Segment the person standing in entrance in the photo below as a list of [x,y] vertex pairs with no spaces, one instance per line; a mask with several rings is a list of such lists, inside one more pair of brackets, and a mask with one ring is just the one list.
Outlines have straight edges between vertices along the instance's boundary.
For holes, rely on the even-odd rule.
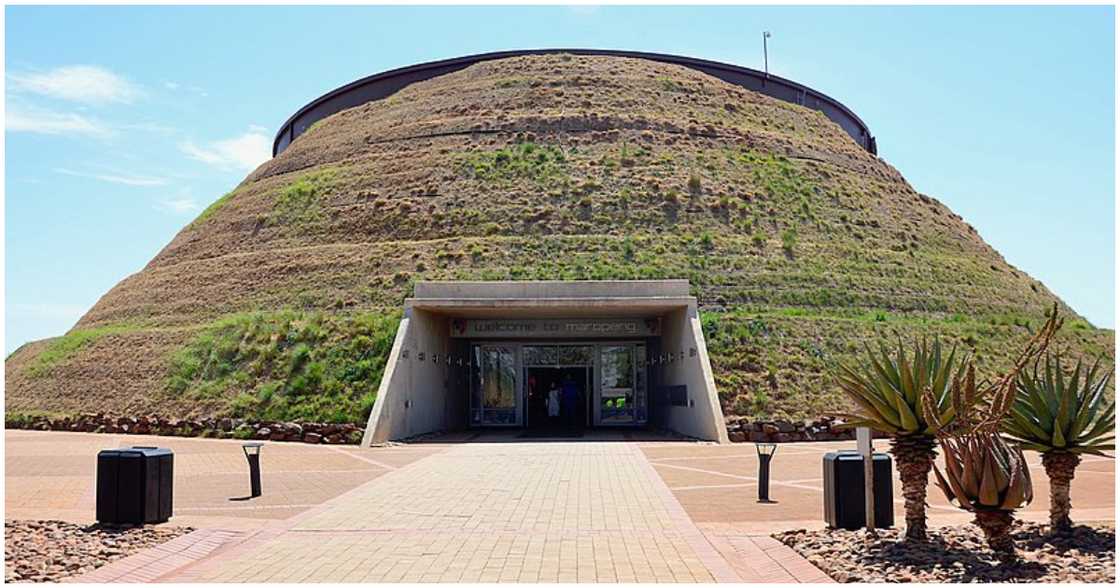
[[550,423],[554,424],[560,415],[560,401],[561,393],[560,389],[555,381],[551,382],[547,397],[547,412]]
[[562,402],[566,425],[573,428],[579,425],[577,422],[577,409],[579,388],[570,374],[566,374],[562,386]]

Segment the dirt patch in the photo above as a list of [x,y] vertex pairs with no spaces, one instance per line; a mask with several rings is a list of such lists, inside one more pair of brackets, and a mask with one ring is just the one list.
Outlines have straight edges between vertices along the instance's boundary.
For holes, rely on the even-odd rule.
[[1020,560],[1017,564],[1002,564],[987,547],[980,530],[973,525],[946,527],[930,530],[930,541],[923,543],[901,542],[901,529],[883,530],[874,539],[864,531],[827,530],[813,531],[799,530],[776,534],[775,538],[790,546],[838,582],[876,583],[881,582],[933,583],[950,582],[1062,582],[1113,583],[1115,579],[1115,532],[1112,524],[1083,525],[1075,527],[1068,535],[1048,537],[1046,526],[1022,521],[1013,533]]
[[190,527],[154,526],[123,528],[110,528],[97,525],[85,526],[54,520],[5,520],[5,582],[57,582],[67,577],[80,575],[137,552],[163,543],[192,531]]

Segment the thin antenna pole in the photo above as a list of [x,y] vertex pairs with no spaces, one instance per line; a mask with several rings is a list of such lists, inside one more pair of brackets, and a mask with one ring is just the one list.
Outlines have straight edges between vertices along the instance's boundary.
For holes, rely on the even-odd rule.
[[768,64],[768,51],[767,40],[771,35],[770,31],[763,31],[764,57],[764,71],[767,79],[769,75]]

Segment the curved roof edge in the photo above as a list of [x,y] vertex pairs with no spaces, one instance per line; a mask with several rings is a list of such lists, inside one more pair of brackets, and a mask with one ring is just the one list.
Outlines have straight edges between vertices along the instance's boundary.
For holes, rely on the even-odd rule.
[[684,66],[713,76],[735,85],[785,101],[820,111],[837,124],[865,149],[872,154],[877,154],[876,140],[865,123],[853,112],[839,101],[799,83],[745,67],[707,60],[673,55],[621,50],[595,49],[564,49],[556,48],[501,51],[428,62],[385,71],[355,81],[330,91],[304,106],[285,121],[274,138],[273,156],[277,155],[315,122],[343,110],[386,97],[413,83],[454,72],[480,62],[519,56],[567,53],[576,55],[629,57]]

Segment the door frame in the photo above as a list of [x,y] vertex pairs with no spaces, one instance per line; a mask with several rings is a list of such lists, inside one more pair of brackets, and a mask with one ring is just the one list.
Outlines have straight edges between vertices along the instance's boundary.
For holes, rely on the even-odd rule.
[[[591,346],[593,355],[591,365],[565,367],[584,368],[590,381],[587,389],[590,393],[585,394],[585,427],[638,427],[648,425],[651,401],[648,370],[645,379],[645,408],[647,417],[645,422],[639,422],[636,415],[632,422],[625,423],[600,423],[601,395],[601,366],[600,347],[611,346],[628,346],[632,348],[638,345],[645,345],[647,362],[650,356],[650,343],[645,337],[636,339],[568,340],[542,339],[544,340],[473,339],[468,342],[470,353],[473,360],[473,347],[499,346],[512,348],[515,365],[515,397],[516,415],[514,423],[504,424],[493,424],[481,423],[474,425],[470,419],[472,409],[473,393],[470,389],[467,394],[472,394],[467,403],[469,425],[490,428],[528,427],[526,370],[528,369],[523,360],[523,348],[527,346]],[[639,369],[648,369],[647,363],[640,365],[634,360],[633,365],[635,381]],[[469,378],[473,388],[475,367],[472,362]]]
[[[594,413],[593,418],[594,426],[607,428],[620,427],[624,428],[645,426],[649,421],[649,411],[650,399],[648,370],[644,379],[645,391],[645,402],[646,418],[644,422],[638,420],[637,413],[633,414],[633,419],[629,422],[604,423],[601,419],[602,399],[602,359],[600,351],[597,345],[594,359],[595,369],[594,382],[595,392]],[[644,361],[640,366],[634,357],[636,346],[641,345],[646,346],[646,362],[648,362],[650,344],[644,340],[632,340],[628,341],[605,341],[599,344],[603,347],[612,347],[625,346],[630,348],[633,389],[635,400],[633,411],[637,410],[637,386],[638,370],[647,369],[648,365]]]
[[[529,370],[582,370],[584,374],[584,422],[581,426],[586,428],[593,426],[591,413],[592,399],[595,394],[592,388],[595,370],[593,365],[551,366],[522,366],[521,371],[525,388],[521,401],[528,403],[528,392]],[[535,426],[530,420],[530,410],[523,410],[525,428]]]
[[[468,391],[467,414],[467,426],[475,426],[490,428],[508,428],[521,427],[525,417],[523,413],[524,407],[522,373],[518,367],[523,365],[521,359],[521,348],[516,343],[500,341],[486,341],[470,342],[469,353],[471,360],[470,373],[468,377],[470,384]],[[510,423],[486,423],[484,419],[485,409],[481,407],[483,417],[477,425],[472,422],[472,412],[475,408],[472,404],[474,400],[473,388],[475,384],[475,371],[481,367],[473,364],[475,346],[482,348],[489,347],[506,347],[512,349],[514,368],[514,386],[515,414],[514,421]]]

